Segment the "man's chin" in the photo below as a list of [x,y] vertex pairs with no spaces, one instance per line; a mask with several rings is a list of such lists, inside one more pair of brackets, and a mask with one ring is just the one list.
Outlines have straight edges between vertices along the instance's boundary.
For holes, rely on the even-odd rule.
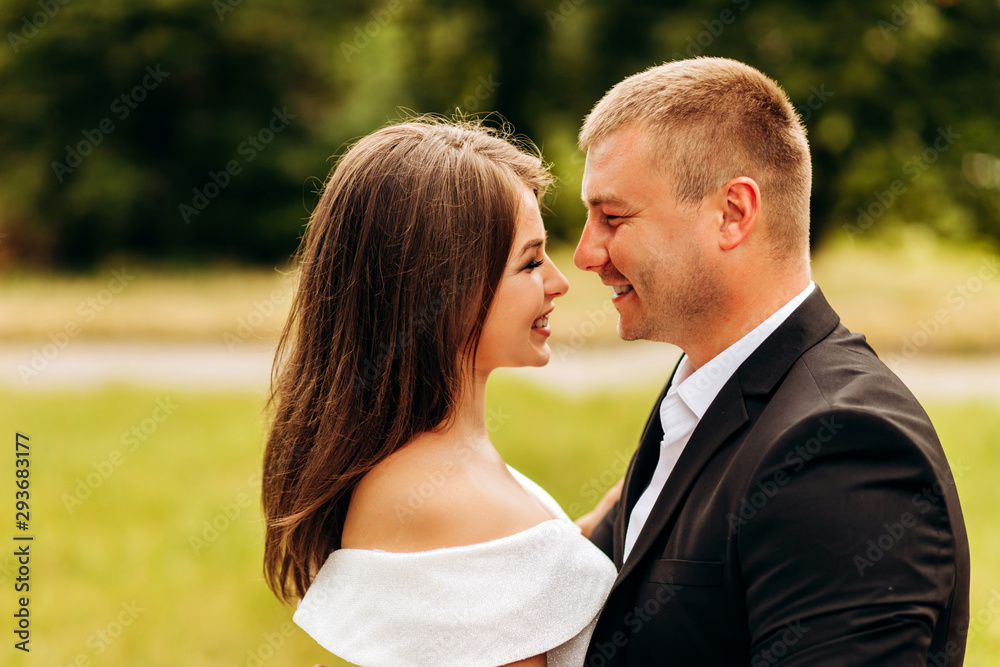
[[635,319],[627,320],[619,314],[619,319],[617,325],[617,332],[620,339],[624,341],[630,341],[645,340],[655,342],[668,342],[663,335],[663,332],[658,331],[656,327],[647,322]]
[[633,325],[625,323],[621,315],[617,324],[617,333],[621,340],[626,341],[630,341],[641,340],[645,338],[644,332],[643,332]]

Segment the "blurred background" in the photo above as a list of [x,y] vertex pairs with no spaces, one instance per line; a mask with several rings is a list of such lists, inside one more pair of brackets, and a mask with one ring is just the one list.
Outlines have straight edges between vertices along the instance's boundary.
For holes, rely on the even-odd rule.
[[[968,524],[973,558],[973,612],[967,665],[1000,665],[1000,492],[993,481],[1000,464],[1000,91],[1000,0],[715,1],[523,0],[495,3],[455,0],[287,1],[223,0],[0,0],[0,289],[0,414],[10,450],[0,458],[0,476],[14,480],[15,432],[31,442],[31,654],[0,646],[0,663],[60,665],[341,665],[296,628],[262,583],[259,481],[270,358],[295,285],[290,260],[328,171],[352,141],[407,113],[498,114],[539,146],[559,180],[544,212],[555,258],[573,286],[553,315],[553,362],[544,369],[511,370],[494,379],[489,400],[495,441],[509,462],[544,485],[576,517],[623,473],[650,408],[679,353],[668,346],[617,341],[614,308],[596,278],[574,270],[570,256],[584,219],[578,192],[585,158],[574,146],[581,119],[606,90],[624,77],[664,61],[703,55],[732,57],[759,68],[784,86],[808,129],[813,159],[812,236],[815,278],[850,329],[860,331],[925,404],[949,454]],[[0,555],[4,618],[15,611],[16,558]]]

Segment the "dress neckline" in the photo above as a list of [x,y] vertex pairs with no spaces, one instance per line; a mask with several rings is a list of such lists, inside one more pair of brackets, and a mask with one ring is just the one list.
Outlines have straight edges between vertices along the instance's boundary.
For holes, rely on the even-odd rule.
[[334,551],[331,555],[338,554],[351,555],[370,554],[382,556],[418,556],[424,554],[439,554],[445,552],[453,552],[464,550],[481,549],[517,539],[524,539],[527,535],[543,527],[547,528],[554,522],[560,524],[568,524],[579,530],[571,520],[564,518],[552,518],[541,522],[524,530],[494,539],[463,545],[436,548],[427,550],[398,552],[378,549],[342,548]]

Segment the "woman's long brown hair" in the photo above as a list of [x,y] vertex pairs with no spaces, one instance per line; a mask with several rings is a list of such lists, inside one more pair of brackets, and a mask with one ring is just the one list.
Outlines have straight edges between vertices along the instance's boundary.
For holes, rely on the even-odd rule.
[[538,155],[516,148],[506,131],[492,130],[478,123],[422,118],[378,130],[350,147],[332,172],[300,246],[298,285],[275,358],[270,401],[274,414],[263,460],[262,504],[266,523],[264,573],[271,590],[285,603],[304,596],[313,575],[332,551],[339,548],[350,496],[359,481],[374,466],[418,435],[443,423],[452,414],[468,367],[462,361],[474,356],[485,319],[508,259],[524,186],[542,195],[551,178]]

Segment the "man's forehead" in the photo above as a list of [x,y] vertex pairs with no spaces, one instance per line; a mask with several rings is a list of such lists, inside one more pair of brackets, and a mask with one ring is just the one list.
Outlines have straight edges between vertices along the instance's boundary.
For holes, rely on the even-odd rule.
[[615,191],[615,183],[620,176],[619,172],[625,164],[624,160],[616,159],[624,156],[622,150],[616,150],[615,142],[601,141],[590,147],[587,152],[581,190],[581,197],[585,204],[596,206],[605,203],[619,203],[621,198]]
[[640,124],[634,123],[615,129],[592,142],[588,148],[587,158],[599,163],[611,160],[623,153],[631,154],[636,156],[645,155],[646,149],[649,142],[649,128]]
[[588,149],[581,189],[581,198],[586,206],[596,207],[602,205],[614,205],[627,206],[637,203],[632,200],[636,194],[636,187],[643,187],[650,170],[641,167],[645,159],[645,144],[638,132],[621,130],[597,142]]

